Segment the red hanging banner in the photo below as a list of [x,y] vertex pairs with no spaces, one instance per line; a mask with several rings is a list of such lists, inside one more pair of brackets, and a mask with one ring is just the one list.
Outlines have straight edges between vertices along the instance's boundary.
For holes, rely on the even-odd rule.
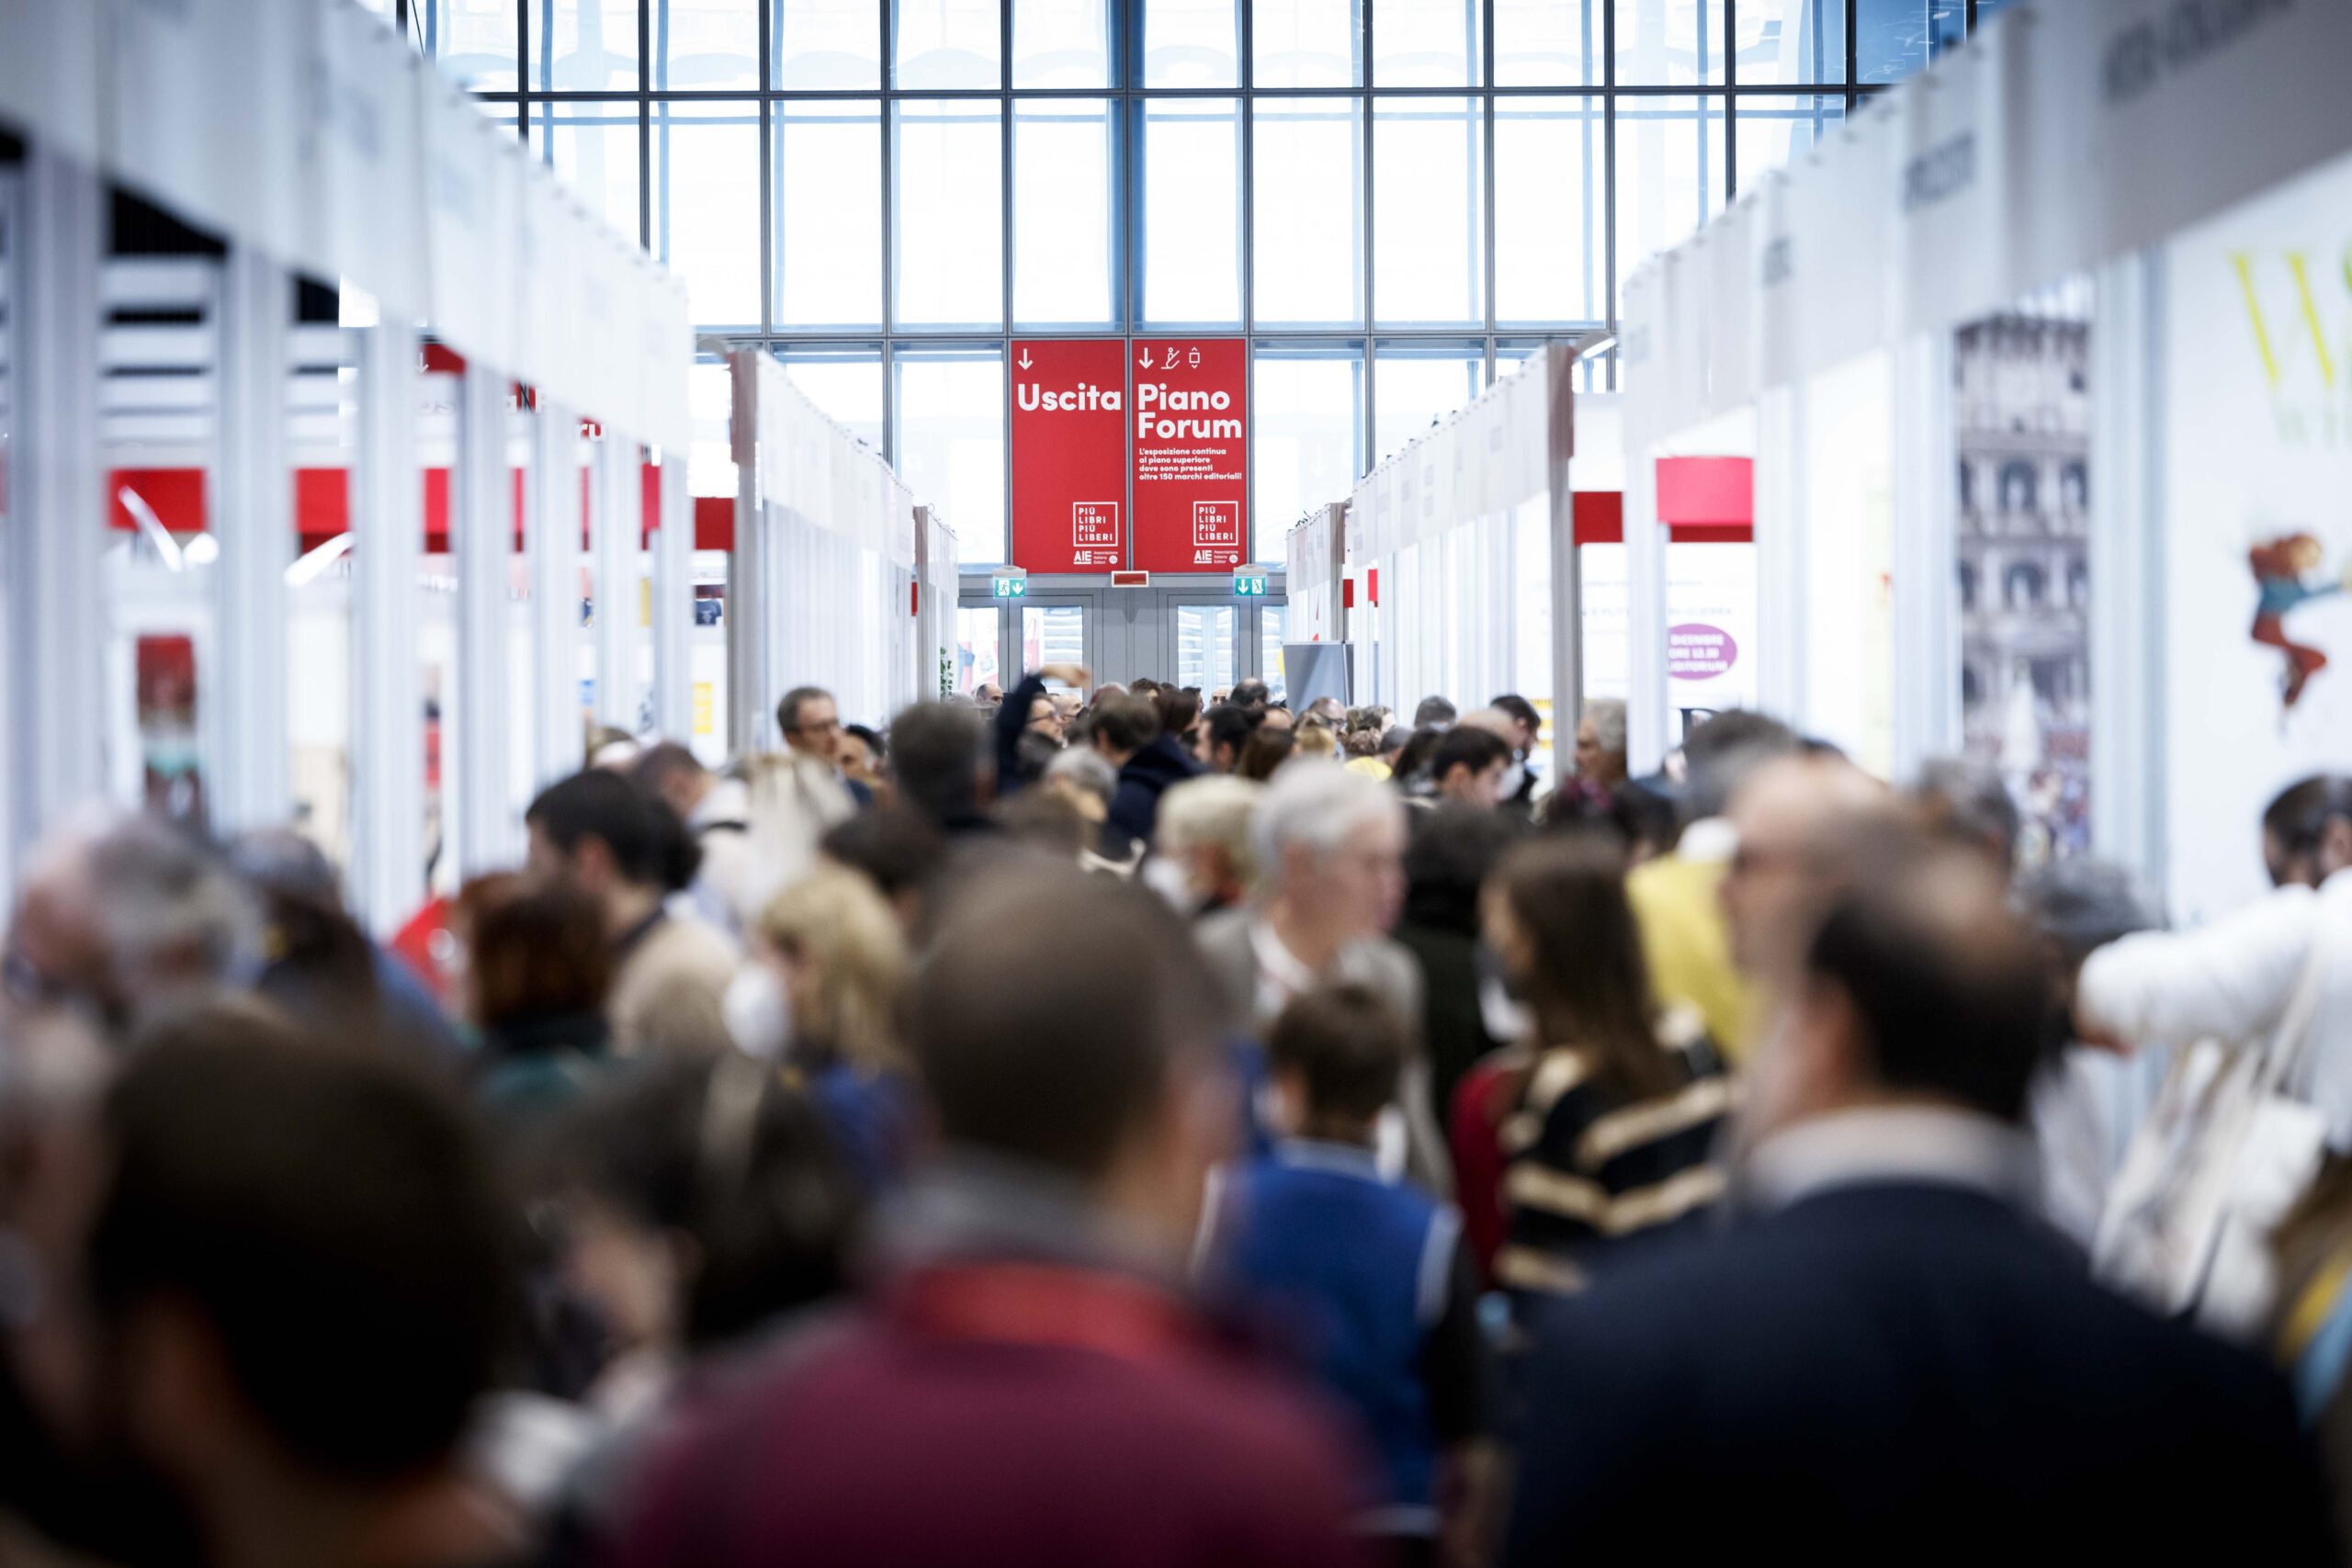
[[1162,571],[1229,570],[1249,561],[1247,343],[1241,339],[1152,339],[1134,343],[1132,432],[1136,510],[1136,567]]
[[1033,573],[1112,570],[1126,567],[1126,348],[1122,339],[1016,341],[1011,347],[1012,562]]

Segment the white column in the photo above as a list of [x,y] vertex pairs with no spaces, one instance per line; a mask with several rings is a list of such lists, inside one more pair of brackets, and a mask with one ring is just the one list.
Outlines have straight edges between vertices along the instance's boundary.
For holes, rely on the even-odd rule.
[[364,926],[388,934],[417,910],[425,892],[423,830],[424,752],[418,638],[418,582],[423,555],[423,481],[417,455],[418,333],[406,320],[390,319],[365,331],[361,348],[359,434],[352,478],[354,647],[352,908]]
[[1895,350],[1894,371],[1894,768],[1897,780],[1908,780],[1929,758],[1957,753],[1963,740],[1960,697],[1961,643],[1955,557],[1956,464],[1951,333],[1916,335]]
[[1575,538],[1570,442],[1573,416],[1573,351],[1555,345],[1546,349],[1546,378],[1550,400],[1546,469],[1551,545],[1553,672],[1555,751],[1552,778],[1566,780],[1574,771],[1575,739],[1583,705],[1582,595],[1580,563]]
[[756,367],[746,355],[730,356],[732,389],[731,428],[738,479],[732,556],[730,559],[725,614],[729,671],[729,740],[738,753],[750,754],[774,750],[779,743],[770,710],[771,643],[775,631],[769,624],[769,560],[775,543],[764,525],[758,462]]
[[543,394],[533,419],[534,445],[530,473],[527,536],[532,600],[533,668],[538,694],[533,723],[537,778],[543,785],[576,772],[582,764],[584,741],[580,694],[582,523],[578,425],[573,412],[547,401]]
[[1622,501],[1628,591],[1628,649],[1627,761],[1630,773],[1636,778],[1657,772],[1679,739],[1672,712],[1668,671],[1668,530],[1657,518],[1656,457],[1652,448],[1633,449],[1630,429]]
[[643,532],[639,447],[634,438],[607,425],[592,448],[592,548],[595,564],[594,607],[596,658],[596,713],[600,722],[633,735],[639,730],[639,676],[634,654],[640,605],[636,566]]
[[232,244],[222,266],[220,313],[220,378],[208,525],[220,549],[212,571],[214,671],[202,715],[209,809],[215,829],[230,831],[284,824],[291,815],[286,570],[295,555],[291,469],[287,448],[288,346],[293,302],[291,279],[284,267],[249,245]]
[[451,546],[458,579],[457,757],[459,768],[454,840],[458,873],[466,878],[514,864],[520,860],[521,829],[512,811],[509,734],[517,716],[510,713],[507,660],[514,511],[506,438],[511,384],[505,376],[469,359],[462,380]]
[[2165,439],[2164,274],[2162,250],[2151,250],[2112,262],[2098,271],[2090,348],[2090,478],[2091,821],[2095,852],[2138,871],[2149,890],[2164,894],[2167,876],[2166,599]]
[[679,449],[662,452],[659,476],[660,525],[654,536],[651,568],[654,665],[653,716],[657,732],[684,745],[692,742],[693,712],[690,651],[694,609],[693,556],[695,524],[693,499],[688,491],[686,453]]
[[1766,389],[1759,400],[1754,509],[1758,577],[1758,700],[1760,710],[1802,728],[1806,716],[1805,542],[1804,536],[1806,486],[1805,390],[1801,383]]
[[8,525],[0,534],[7,557],[8,713],[10,840],[19,854],[68,811],[99,799],[106,786],[102,742],[104,617],[101,570],[107,505],[98,433],[100,289],[106,191],[92,171],[35,143],[27,150],[14,222],[5,236],[14,355],[11,376]]

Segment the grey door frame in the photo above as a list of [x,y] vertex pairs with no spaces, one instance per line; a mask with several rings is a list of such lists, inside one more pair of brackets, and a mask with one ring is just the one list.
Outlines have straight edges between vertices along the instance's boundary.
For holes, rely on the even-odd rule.
[[1077,605],[1086,609],[1086,662],[1098,680],[1125,682],[1143,676],[1163,681],[1176,676],[1179,647],[1176,609],[1181,606],[1231,607],[1237,611],[1235,654],[1237,680],[1262,674],[1270,650],[1261,646],[1260,607],[1283,603],[1282,572],[1271,572],[1266,599],[1237,599],[1230,592],[1230,574],[1159,574],[1148,586],[1113,587],[1108,574],[1074,574],[1031,577],[1023,598],[995,599],[989,571],[965,572],[960,579],[959,610],[995,609],[999,615],[1000,676],[1008,689],[1024,675],[1018,612],[1028,606]]

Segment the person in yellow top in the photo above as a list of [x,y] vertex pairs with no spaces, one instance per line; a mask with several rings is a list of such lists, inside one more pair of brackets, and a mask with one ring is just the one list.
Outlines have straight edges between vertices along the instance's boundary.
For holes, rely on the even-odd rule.
[[1626,892],[1637,920],[1656,999],[1663,1009],[1687,1005],[1702,1014],[1709,1035],[1735,1066],[1743,1065],[1756,1028],[1756,1004],[1733,953],[1720,894],[1735,853],[1738,834],[1725,816],[1733,792],[1762,764],[1797,751],[1798,739],[1785,725],[1758,714],[1736,710],[1708,719],[1687,736],[1683,750],[1687,773],[1679,810],[1686,826],[1674,850],[1637,867],[1627,877]]

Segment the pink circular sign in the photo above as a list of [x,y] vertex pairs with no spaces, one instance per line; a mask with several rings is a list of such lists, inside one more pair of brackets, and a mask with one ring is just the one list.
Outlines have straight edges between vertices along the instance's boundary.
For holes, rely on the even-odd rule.
[[1704,623],[1685,623],[1673,626],[1668,632],[1668,671],[1671,678],[1697,681],[1726,674],[1736,663],[1739,651],[1736,640],[1722,628]]

